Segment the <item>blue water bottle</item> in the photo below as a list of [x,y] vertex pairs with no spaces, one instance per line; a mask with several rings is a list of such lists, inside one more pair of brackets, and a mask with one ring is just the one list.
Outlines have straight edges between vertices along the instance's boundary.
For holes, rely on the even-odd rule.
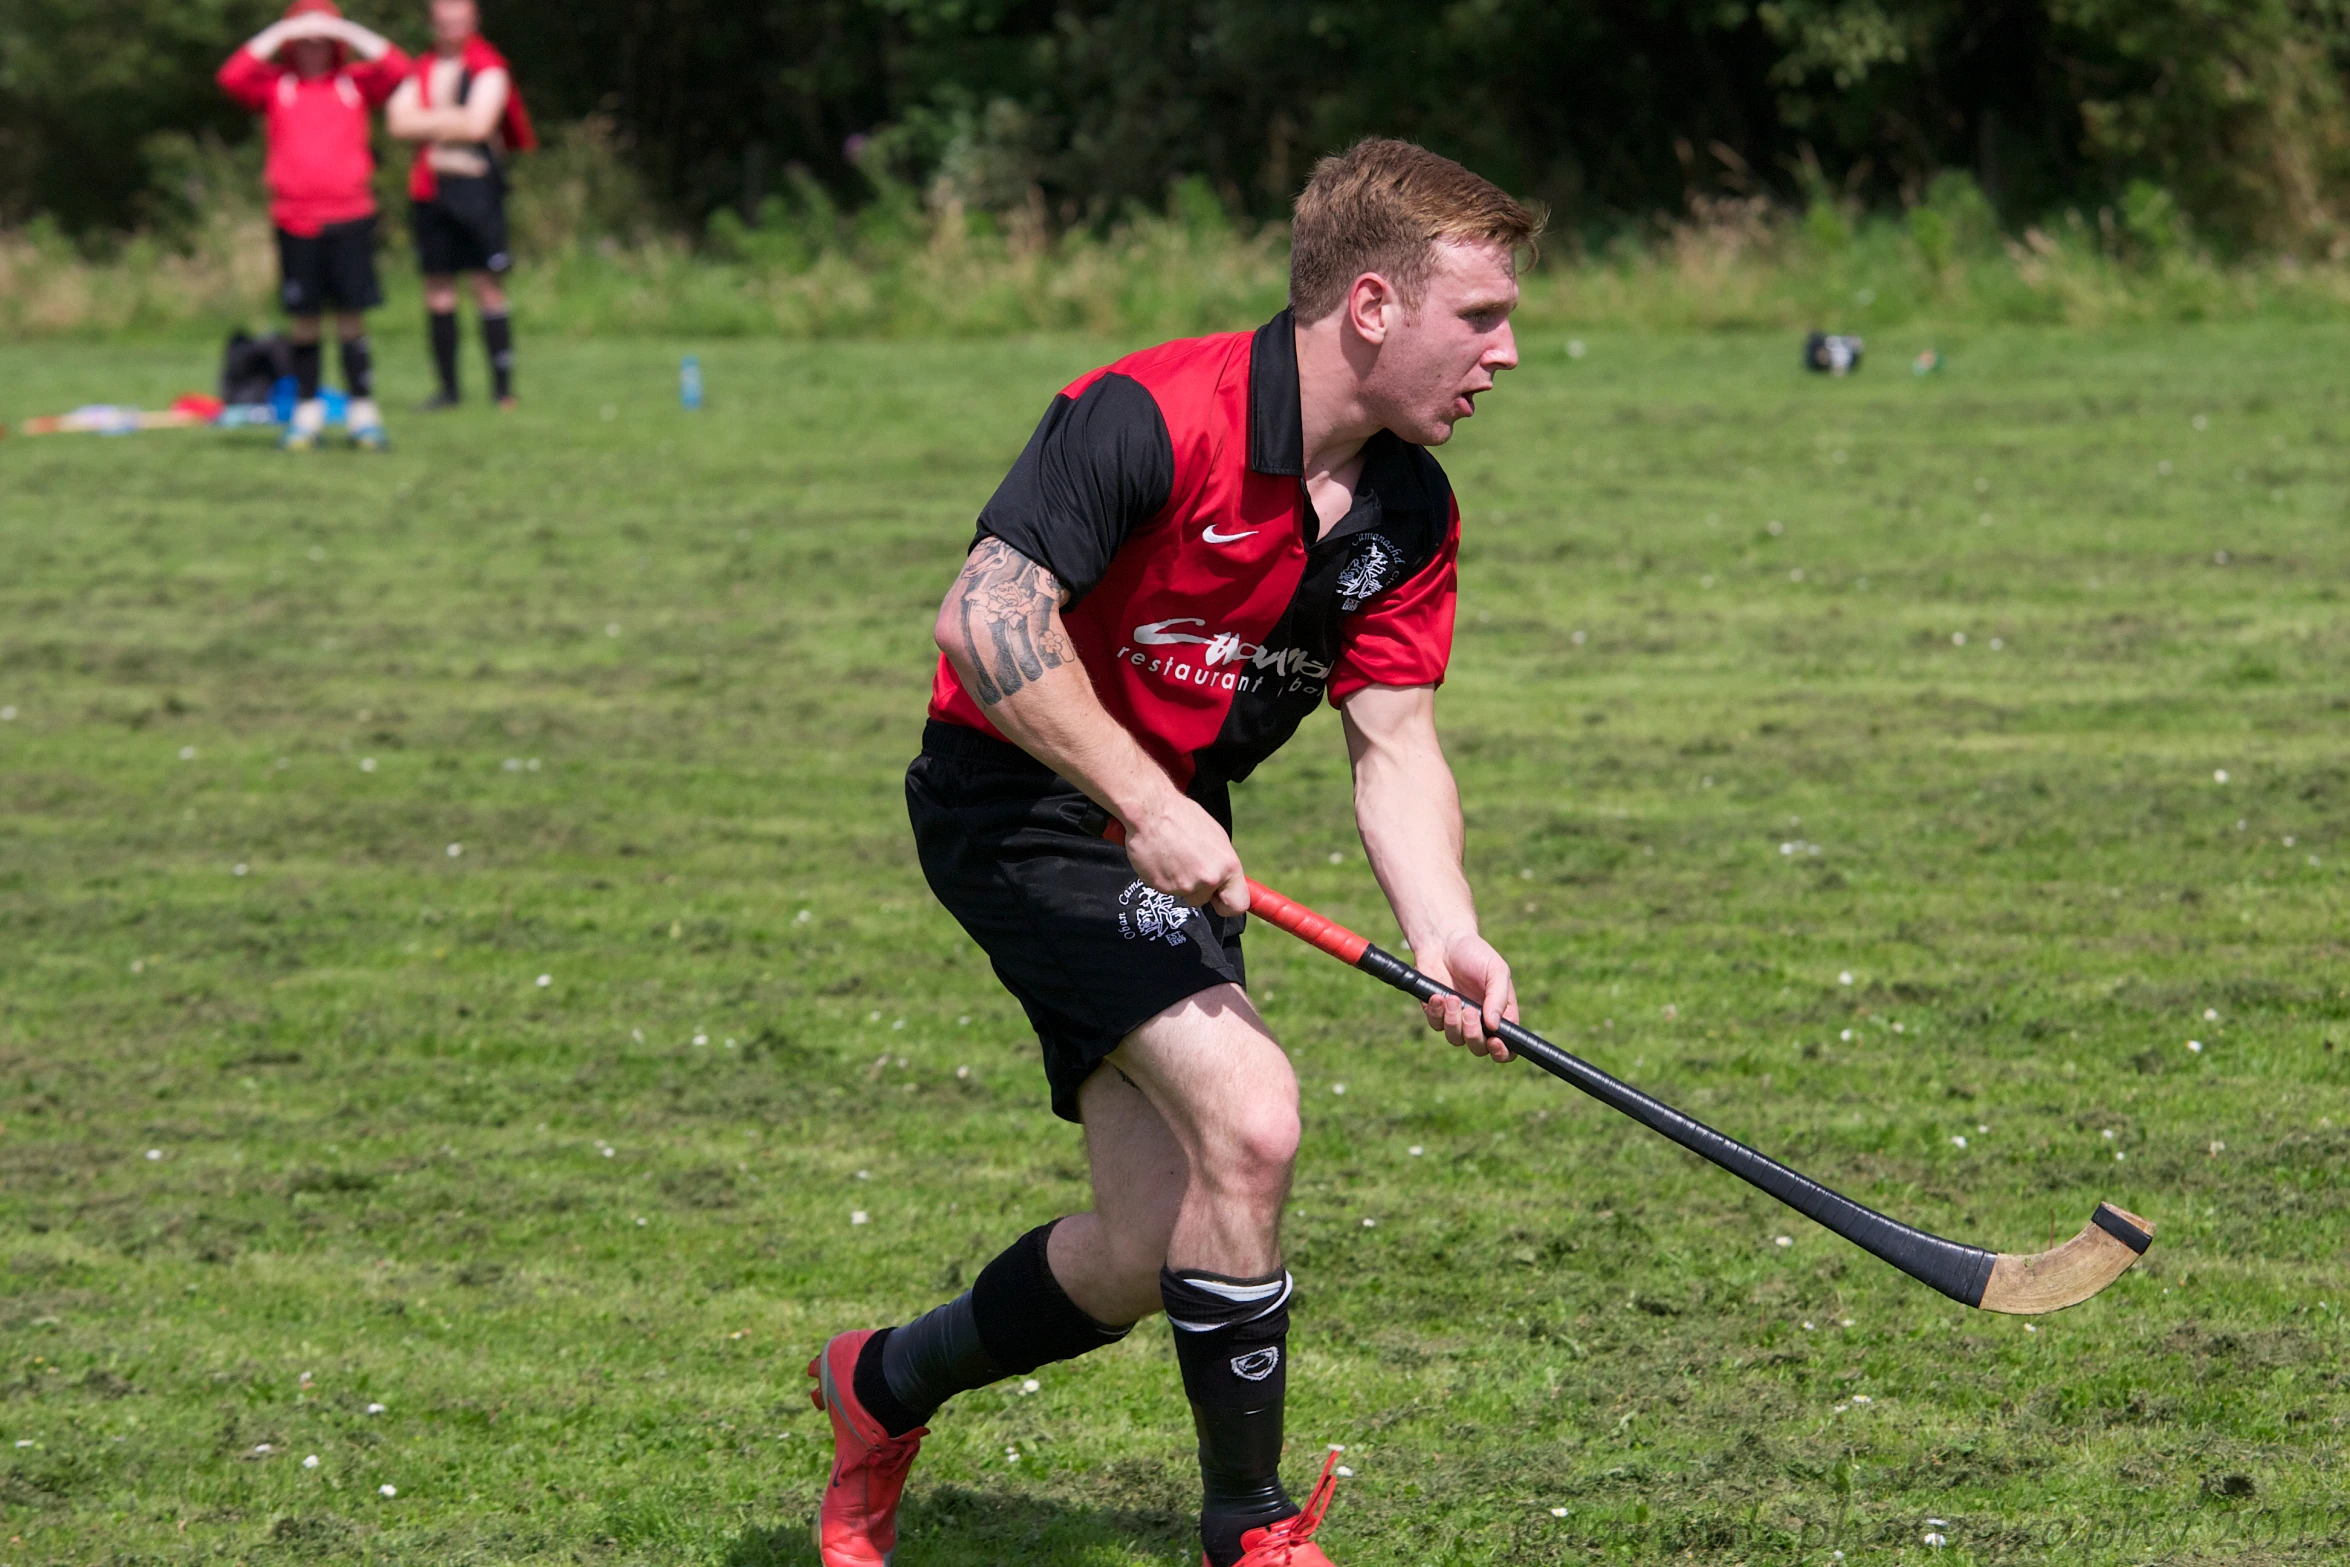
[[703,384],[700,364],[697,355],[688,355],[682,360],[680,377],[681,405],[685,411],[700,411],[703,406]]

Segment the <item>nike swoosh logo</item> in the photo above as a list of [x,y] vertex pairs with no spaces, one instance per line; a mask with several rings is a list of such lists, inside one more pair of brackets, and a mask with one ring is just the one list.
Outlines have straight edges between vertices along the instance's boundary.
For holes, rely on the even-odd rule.
[[1258,530],[1247,530],[1221,535],[1212,524],[1203,531],[1202,537],[1205,541],[1214,544],[1225,544],[1235,542],[1253,536]]

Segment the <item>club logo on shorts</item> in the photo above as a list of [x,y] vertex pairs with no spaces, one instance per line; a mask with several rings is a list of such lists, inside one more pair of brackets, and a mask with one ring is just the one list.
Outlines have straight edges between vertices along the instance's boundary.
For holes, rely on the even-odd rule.
[[1402,563],[1400,555],[1376,535],[1365,536],[1363,548],[1352,559],[1340,578],[1338,589],[1342,611],[1351,613],[1365,601],[1392,585]]
[[1187,940],[1183,926],[1198,912],[1173,895],[1153,889],[1137,878],[1120,896],[1121,912],[1117,915],[1121,934],[1125,939],[1143,938],[1161,940],[1172,946],[1184,945]]
[[1228,1364],[1236,1375],[1249,1382],[1261,1382],[1270,1376],[1280,1363],[1280,1349],[1276,1346],[1268,1346],[1232,1359]]

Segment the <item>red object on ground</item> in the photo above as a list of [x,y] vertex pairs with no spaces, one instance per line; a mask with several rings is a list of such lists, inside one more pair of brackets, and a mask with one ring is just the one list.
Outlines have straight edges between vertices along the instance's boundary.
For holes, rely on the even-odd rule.
[[225,409],[225,403],[218,398],[199,393],[188,393],[176,398],[169,406],[169,411],[175,414],[182,414],[207,422],[217,419]]
[[[394,46],[378,60],[343,64],[327,75],[305,80],[289,67],[240,47],[221,67],[215,80],[232,99],[264,117],[267,149],[264,177],[271,194],[270,216],[275,226],[300,237],[314,237],[330,224],[364,219],[377,211],[371,185],[375,164],[371,143],[371,111],[385,102],[408,73],[411,58]],[[299,0],[290,13],[334,9],[323,0]]]
[[[496,132],[509,152],[534,151],[540,144],[512,70],[502,53],[477,34],[466,41],[462,56],[462,73],[476,77],[492,68],[506,72],[508,79],[507,101]],[[412,201],[432,201],[438,196],[437,176],[429,161],[430,142],[418,145],[411,168],[408,190]],[[419,107],[431,107],[431,76],[434,67],[442,57],[429,52],[415,59],[410,72],[417,79]]]

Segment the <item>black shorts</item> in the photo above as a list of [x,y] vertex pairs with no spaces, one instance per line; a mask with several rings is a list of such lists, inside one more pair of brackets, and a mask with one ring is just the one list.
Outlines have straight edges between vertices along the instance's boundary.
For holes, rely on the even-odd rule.
[[288,315],[313,317],[328,309],[358,313],[383,304],[374,260],[375,217],[369,217],[325,226],[317,236],[298,236],[281,229],[275,231],[281,271],[281,302]]
[[1078,1090],[1102,1060],[1137,1026],[1202,989],[1245,982],[1241,942],[1245,919],[1192,908],[1136,879],[1124,850],[1086,827],[1098,811],[1084,794],[1018,748],[964,726],[933,721],[925,729],[923,751],[907,770],[907,798],[921,866],[934,893],[988,955],[997,975],[1023,1007],[1039,1038],[1055,1114],[1078,1122]]
[[409,212],[420,272],[427,276],[447,276],[465,272],[507,273],[512,264],[506,241],[502,199],[484,196],[489,205],[471,223],[448,203],[441,200],[413,202]]

